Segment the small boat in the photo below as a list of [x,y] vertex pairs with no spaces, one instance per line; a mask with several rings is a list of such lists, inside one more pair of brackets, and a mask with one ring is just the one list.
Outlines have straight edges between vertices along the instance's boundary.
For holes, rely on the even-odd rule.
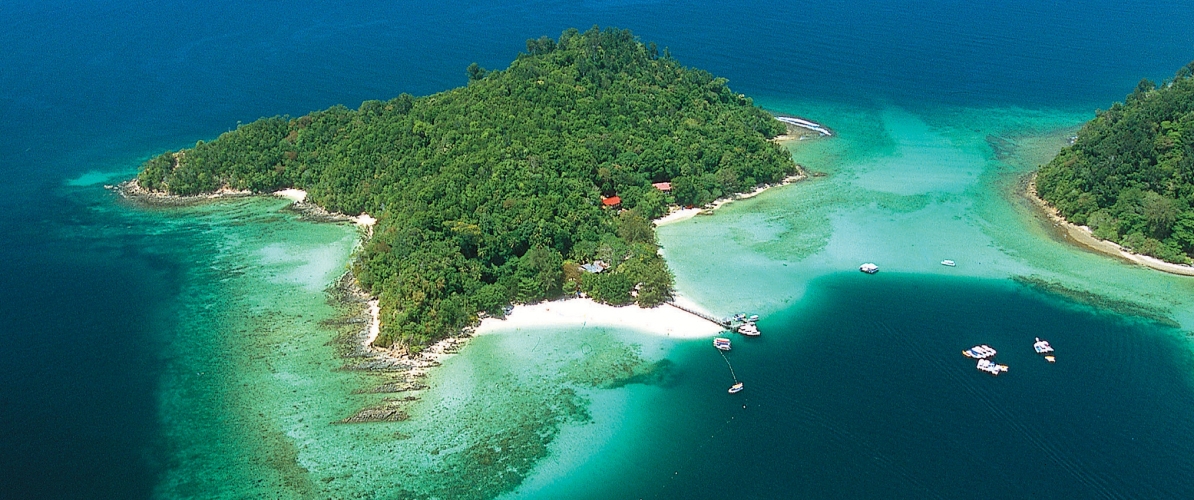
[[747,318],[748,323],[749,322],[751,322],[753,323],[758,321],[759,317],[758,315],[752,315]]
[[956,263],[952,260],[947,260],[949,259],[941,261],[942,265],[950,267],[955,267]]
[[1051,363],[1055,363],[1056,360],[1054,356],[1052,355],[1047,355],[1043,357],[1047,362]]
[[720,350],[725,351],[731,351],[731,343],[730,339],[722,338],[714,338],[713,343],[714,347]]
[[978,359],[986,359],[995,356],[996,350],[987,345],[983,344],[962,351],[962,354],[967,357]]
[[978,370],[986,372],[996,376],[1000,373],[1008,371],[1008,366],[1006,365],[997,364],[987,359],[980,359],[977,363],[976,367]]
[[735,321],[741,322],[746,320],[746,314],[744,313],[740,313],[733,315],[732,320]]
[[1053,352],[1054,350],[1048,342],[1040,339],[1041,338],[1037,337],[1033,346],[1036,353],[1041,354],[1045,354]]
[[754,323],[747,323],[738,327],[738,333],[748,336],[759,336],[761,333],[757,328]]
[[744,386],[744,384],[740,382],[738,382],[730,387],[728,390],[729,395],[730,394],[734,394],[739,392],[743,390]]
[[878,266],[873,263],[865,263],[860,266],[860,271],[869,274],[875,274],[879,270]]

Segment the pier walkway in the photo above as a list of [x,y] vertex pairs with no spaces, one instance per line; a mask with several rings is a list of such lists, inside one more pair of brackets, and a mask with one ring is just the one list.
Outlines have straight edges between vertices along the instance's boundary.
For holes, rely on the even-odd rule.
[[684,306],[682,306],[671,301],[667,301],[666,304],[701,318],[707,320],[727,329],[733,329],[732,321],[715,317]]

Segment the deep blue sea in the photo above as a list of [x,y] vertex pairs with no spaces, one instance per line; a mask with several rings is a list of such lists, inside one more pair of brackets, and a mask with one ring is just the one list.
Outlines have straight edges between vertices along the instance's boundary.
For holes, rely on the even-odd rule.
[[[1161,81],[1194,58],[1194,9],[1186,0],[1061,2],[1039,0],[790,2],[634,1],[315,2],[305,1],[229,2],[8,0],[0,9],[0,286],[0,498],[142,498],[150,495],[163,468],[156,392],[178,296],[178,262],[169,258],[176,242],[147,233],[119,210],[95,210],[115,202],[97,184],[67,185],[87,172],[132,174],[142,159],[165,150],[188,146],[265,115],[294,114],[408,92],[419,96],[465,84],[468,63],[501,69],[524,47],[526,39],[594,25],[630,28],[644,41],[655,41],[684,63],[729,78],[731,86],[764,104],[792,99],[919,110],[955,106],[1091,111],[1121,99],[1142,77]],[[1189,379],[1173,379],[1190,361],[1168,359],[1163,328],[1110,316],[1065,312],[1067,320],[1090,322],[1089,331],[1136,331],[1136,362],[1170,376],[1104,405],[1097,394],[1054,394],[1021,378],[990,394],[945,367],[961,394],[929,392],[923,401],[891,400],[886,393],[854,393],[851,388],[925,384],[896,366],[808,383],[792,400],[751,400],[754,405],[786,405],[827,429],[796,444],[743,436],[757,449],[789,445],[813,452],[857,445],[855,423],[833,421],[833,411],[857,413],[888,408],[900,418],[888,421],[892,448],[856,450],[877,468],[844,462],[834,478],[817,471],[784,471],[812,497],[915,497],[918,490],[978,495],[982,482],[1031,475],[1032,463],[1007,464],[1002,456],[1037,452],[1006,448],[991,423],[1018,421],[995,429],[1049,442],[1064,442],[1068,429],[1032,426],[1033,413],[1003,414],[1007,400],[1032,397],[1047,412],[1058,398],[1069,398],[1064,410],[1075,425],[1155,429],[1110,436],[1106,444],[1126,450],[1118,464],[1054,462],[1037,455],[1043,473],[1065,474],[1078,491],[1053,490],[1047,480],[1003,487],[1000,497],[1116,497],[1134,485],[1103,480],[1098,471],[1111,466],[1139,468],[1114,480],[1152,479],[1149,470],[1191,477],[1188,459],[1156,429],[1174,428],[1188,440]],[[902,348],[844,336],[796,359],[804,374],[833,369],[834,356],[861,356],[881,364],[872,350]],[[1008,300],[1020,320],[1055,318],[1059,305],[983,284],[973,300]],[[693,467],[683,487],[664,490],[629,488],[627,494],[685,497],[732,493],[708,481],[715,470]],[[865,331],[831,312],[857,303],[827,291],[801,320],[847,331]],[[907,430],[960,418],[970,431],[949,442],[921,442]],[[931,475],[909,472],[926,465],[900,453],[930,455],[941,448],[975,453],[972,462],[929,463]],[[735,490],[759,497],[788,496],[791,491],[764,480],[773,464],[745,473],[756,489]],[[1140,497],[1180,497],[1191,492],[1189,480],[1141,486]],[[865,482],[871,470],[914,480],[903,484]],[[894,373],[876,385],[849,376]],[[1109,349],[1090,353],[1113,362],[1125,354]],[[956,482],[957,489],[941,489],[917,481]],[[873,290],[874,294],[908,296],[907,289]],[[926,416],[913,412],[927,407],[943,413]],[[1126,385],[1143,374],[1127,371]],[[995,310],[984,322],[1004,318]]]

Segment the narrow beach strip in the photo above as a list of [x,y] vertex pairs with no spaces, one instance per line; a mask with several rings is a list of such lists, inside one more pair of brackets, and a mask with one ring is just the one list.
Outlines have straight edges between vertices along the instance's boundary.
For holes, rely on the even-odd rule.
[[1173,274],[1187,276],[1194,276],[1194,267],[1166,262],[1154,257],[1133,253],[1116,243],[1098,238],[1094,235],[1089,227],[1076,225],[1065,220],[1056,209],[1040,198],[1036,190],[1034,173],[1026,189],[1025,195],[1057,226],[1064,229],[1069,240],[1087,248],[1157,270]]
[[[609,327],[639,331],[655,335],[686,339],[706,338],[720,334],[724,329],[704,319],[676,308],[662,306],[646,309],[633,305],[618,307],[598,303],[588,298],[574,298],[526,305],[517,305],[504,319],[486,318],[476,330],[477,335],[512,329],[553,327]],[[704,311],[698,305],[678,296],[675,300],[692,310]]]

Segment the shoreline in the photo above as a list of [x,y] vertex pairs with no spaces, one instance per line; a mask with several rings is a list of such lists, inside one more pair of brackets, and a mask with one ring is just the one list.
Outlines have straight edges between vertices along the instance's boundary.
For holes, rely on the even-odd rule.
[[[347,271],[328,288],[329,299],[345,311],[338,321],[341,329],[332,341],[343,363],[339,370],[368,372],[384,376],[370,387],[368,381],[356,393],[392,395],[381,402],[364,407],[334,424],[404,421],[408,418],[407,405],[420,399],[418,393],[428,388],[424,381],[431,371],[461,349],[473,336],[526,328],[589,327],[626,329],[650,335],[680,339],[709,338],[722,333],[725,329],[709,321],[682,310],[664,305],[643,309],[634,304],[618,307],[598,303],[589,298],[573,298],[514,306],[504,318],[482,317],[475,323],[414,353],[395,347],[388,348],[372,345],[380,333],[380,300],[368,294],[360,287],[351,271]],[[146,190],[132,179],[114,186],[105,186],[131,201],[149,206],[180,207],[232,198],[256,196],[276,196],[293,202],[287,208],[314,222],[351,222],[362,228],[360,244],[371,238],[376,219],[366,213],[354,217],[329,211],[308,201],[306,191],[292,188],[270,193],[256,193],[226,189],[195,196],[180,196]],[[757,196],[768,188],[790,184],[808,178],[804,170],[798,166],[797,172],[778,183],[760,185],[751,191],[718,199],[702,208],[682,209],[662,219],[664,224],[689,218],[705,211],[712,211],[730,202]],[[707,313],[705,308],[678,294],[672,301],[688,308]]]
[[1047,217],[1054,224],[1055,228],[1063,229],[1068,241],[1088,249],[1153,269],[1171,274],[1185,276],[1194,276],[1194,267],[1166,262],[1154,257],[1134,253],[1111,241],[1101,239],[1094,236],[1089,227],[1074,225],[1061,216],[1058,210],[1039,197],[1035,185],[1036,174],[1032,173],[1022,194],[1031,201],[1037,209]]
[[[694,339],[707,338],[720,334],[725,328],[674,307],[667,307],[663,304],[647,309],[633,304],[619,307],[599,303],[588,298],[567,298],[533,304],[522,304],[514,306],[512,311],[503,318],[488,317],[483,319],[475,331],[475,335],[482,335],[510,329],[591,326],[634,330],[651,335],[681,339]],[[681,296],[672,299],[685,307],[707,313],[706,309]]]
[[671,210],[668,214],[652,221],[656,227],[674,223],[693,218],[698,215],[712,214],[715,210],[734,201],[749,199],[759,195],[770,188],[784,186],[808,179],[805,169],[797,164],[797,173],[789,176],[777,183],[760,185],[750,192],[744,193],[738,193],[717,199],[703,207],[683,208],[674,206],[675,210]]

